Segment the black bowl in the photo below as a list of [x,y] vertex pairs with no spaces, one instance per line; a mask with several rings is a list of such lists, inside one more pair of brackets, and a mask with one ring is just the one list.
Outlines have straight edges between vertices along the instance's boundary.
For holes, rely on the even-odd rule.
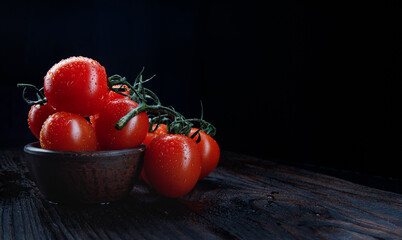
[[128,194],[137,180],[142,167],[145,145],[130,149],[115,150],[109,151],[77,152],[71,151],[58,151],[42,149],[38,141],[24,146],[25,157],[28,167],[40,191],[46,199],[56,203],[79,204],[90,204],[110,202],[120,200]]

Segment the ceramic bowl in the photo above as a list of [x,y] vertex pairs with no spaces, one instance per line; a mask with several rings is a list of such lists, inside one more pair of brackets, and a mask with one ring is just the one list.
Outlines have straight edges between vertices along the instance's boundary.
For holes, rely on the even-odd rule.
[[130,149],[106,151],[83,152],[63,151],[46,150],[41,148],[39,142],[35,142],[24,146],[25,158],[29,169],[40,191],[46,199],[56,203],[81,204],[85,204],[106,203],[119,200],[125,197],[130,191],[138,177],[142,167],[145,145]]

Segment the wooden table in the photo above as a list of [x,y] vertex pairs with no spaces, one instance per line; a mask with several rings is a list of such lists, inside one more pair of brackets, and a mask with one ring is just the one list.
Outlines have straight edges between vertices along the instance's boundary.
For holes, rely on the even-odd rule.
[[219,167],[208,177],[198,183],[193,191],[179,199],[169,199],[158,196],[140,184],[136,185],[129,197],[119,202],[106,205],[78,206],[55,205],[42,199],[26,168],[21,151],[0,151],[0,239],[183,239],[402,239],[402,195],[359,185],[337,178],[273,162],[227,152],[223,152]]

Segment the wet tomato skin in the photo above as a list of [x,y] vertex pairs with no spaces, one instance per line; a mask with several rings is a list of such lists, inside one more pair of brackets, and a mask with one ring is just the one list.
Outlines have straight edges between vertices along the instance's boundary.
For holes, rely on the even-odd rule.
[[125,127],[120,130],[115,129],[115,124],[124,116],[132,110],[136,108],[138,104],[131,100],[123,98],[112,101],[109,101],[100,113],[90,118],[92,124],[95,128],[96,133],[100,148],[103,150],[112,150],[138,147],[144,140],[149,128],[149,122],[147,114],[144,112],[139,114],[130,120]]
[[47,103],[43,105],[37,104],[32,106],[28,114],[28,124],[30,129],[34,136],[38,139],[40,139],[40,132],[43,124],[48,117],[56,112],[55,109],[49,104]]
[[188,137],[183,135],[171,134],[168,134],[159,136],[151,141],[145,152],[144,161],[144,167],[145,173],[153,188],[161,195],[173,198],[181,197],[193,189],[199,178],[201,171],[201,155],[195,141]]
[[70,58],[62,60],[51,68],[47,73],[44,79],[44,93],[49,103],[58,111],[62,111],[74,113],[86,117],[97,113],[101,110],[108,100],[109,92],[107,85],[107,77],[105,68],[96,61],[92,59],[84,57],[70,57]]
[[[144,140],[143,141],[143,145],[144,143],[147,147],[153,139],[159,136],[167,134],[167,129],[165,124],[160,124],[158,128],[153,132],[148,132]],[[150,186],[151,186],[151,184],[146,176],[144,169],[143,167],[139,177],[139,178],[144,181]],[[156,123],[152,126],[155,128],[156,127]]]
[[[202,161],[202,170],[200,175],[200,179],[204,178],[215,169],[219,161],[220,157],[220,150],[219,146],[215,140],[209,135],[202,131],[199,132],[201,139],[201,141],[196,145],[199,147],[201,155]],[[190,134],[190,136],[195,133],[198,129],[194,128],[192,128]],[[196,140],[198,136],[197,136],[193,139]]]
[[49,116],[44,123],[40,132],[40,146],[44,149],[63,151],[97,151],[97,141],[94,129],[90,123],[84,118],[76,114],[65,112],[58,112]]
[[[120,94],[113,91],[109,91],[109,101],[118,100],[116,99],[128,98],[125,96]],[[122,93],[128,95],[129,95],[129,89],[126,85],[120,86],[122,85],[115,85],[114,84],[113,89],[125,88],[123,89],[127,90],[122,92]]]
[[[144,143],[147,147],[151,141],[155,138],[161,135],[163,135],[167,134],[166,124],[160,124],[158,128],[153,132],[148,132],[145,139],[144,138],[143,145]],[[153,127],[156,127],[156,124],[154,124]]]

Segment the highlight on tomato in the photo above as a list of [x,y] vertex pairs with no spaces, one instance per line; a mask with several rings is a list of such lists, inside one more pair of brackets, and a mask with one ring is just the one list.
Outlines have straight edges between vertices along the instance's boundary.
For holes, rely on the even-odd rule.
[[201,171],[201,154],[197,145],[192,139],[186,136],[177,134],[167,134],[165,135],[159,136],[151,141],[145,152],[144,161],[144,167],[145,173],[153,188],[161,195],[173,198],[181,197],[191,191],[198,181]]
[[28,124],[30,129],[34,136],[38,139],[40,139],[40,132],[43,124],[48,117],[56,112],[56,110],[49,104],[47,103],[42,105],[38,104],[32,105],[30,110],[28,114]]
[[94,129],[90,123],[84,118],[76,114],[65,112],[58,112],[49,116],[42,126],[40,133],[40,142],[41,148],[45,149],[63,151],[97,151],[97,141]]
[[71,57],[61,61],[53,66],[47,73],[44,79],[44,93],[47,99],[48,103],[52,105],[57,111],[62,111],[74,113],[86,117],[98,113],[108,101],[109,90],[107,84],[107,77],[105,68],[96,61],[92,59],[84,57]]
[[128,99],[121,98],[113,101],[109,101],[103,109],[96,116],[91,118],[91,121],[95,128],[96,133],[100,148],[103,150],[114,150],[128,148],[133,148],[139,146],[145,138],[149,127],[149,121],[146,113],[144,112],[132,118],[128,121],[126,126],[119,130],[115,128],[116,123],[124,116],[138,106],[138,103]]
[[[40,139],[40,144],[43,149],[66,151],[82,151],[113,150],[138,147],[141,143],[147,146],[144,157],[144,163],[141,178],[145,181],[161,195],[174,198],[180,197],[191,191],[199,180],[205,177],[215,169],[219,161],[220,151],[218,144],[212,137],[216,132],[215,127],[203,119],[202,114],[200,119],[187,119],[171,107],[163,106],[156,94],[143,85],[153,77],[144,80],[142,76],[143,69],[132,84],[126,78],[116,75],[107,78],[105,68],[93,59],[82,57],[72,57],[63,60],[53,66],[47,73],[44,80],[44,87],[39,89],[29,84],[17,84],[23,88],[23,99],[32,106],[28,116],[28,123],[33,134]],[[38,100],[30,100],[26,95],[28,89],[35,91]],[[89,117],[89,121],[83,117]]]
[[151,141],[155,138],[161,135],[164,135],[168,133],[166,128],[166,124],[160,124],[158,127],[156,123],[155,125],[154,123],[153,128],[158,128],[151,132],[148,132],[143,142],[147,147]]
[[[202,179],[209,175],[216,167],[219,161],[220,157],[220,150],[219,146],[215,140],[211,136],[200,130],[196,128],[191,128],[190,137],[198,131],[199,132],[199,136],[194,136],[193,140],[195,141],[199,138],[200,141],[197,144],[201,154],[202,166],[200,175],[198,179]],[[148,132],[146,137],[143,143],[148,146],[152,140],[159,136],[168,134],[165,124],[161,124],[156,130],[152,132]],[[150,186],[152,186],[143,168],[140,175],[140,179],[146,182]],[[156,128],[156,124],[152,127]]]
[[[220,157],[220,149],[217,143],[212,137],[201,130],[202,131],[199,131],[200,136],[200,140],[197,144],[200,150],[202,162],[202,170],[199,178],[201,179],[204,178],[212,172],[216,167],[219,161]],[[190,136],[194,134],[199,129],[195,128],[191,128]],[[193,138],[196,139],[197,137]]]
[[[143,145],[144,143],[147,147],[153,139],[159,136],[163,135],[168,134],[166,126],[166,124],[159,124],[161,125],[154,124],[153,127],[154,131],[150,132],[148,132],[144,140],[143,141]],[[139,179],[144,181],[145,182],[150,186],[151,186],[151,184],[147,177],[145,173],[144,168],[142,168],[139,178]]]
[[[116,91],[114,91],[110,90],[108,95],[109,97],[109,101],[111,101],[124,98],[128,98],[128,97],[124,95],[130,95],[129,88],[125,85],[115,85],[111,88]],[[114,92],[117,91],[119,92]]]

